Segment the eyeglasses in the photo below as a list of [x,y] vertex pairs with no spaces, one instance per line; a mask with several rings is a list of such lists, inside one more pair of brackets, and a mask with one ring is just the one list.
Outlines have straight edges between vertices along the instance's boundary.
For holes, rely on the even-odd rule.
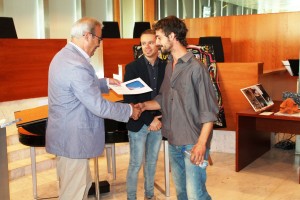
[[90,33],[93,37],[97,37],[98,39],[98,41],[99,45],[102,40],[103,40],[102,37],[101,37],[94,35],[96,34]]

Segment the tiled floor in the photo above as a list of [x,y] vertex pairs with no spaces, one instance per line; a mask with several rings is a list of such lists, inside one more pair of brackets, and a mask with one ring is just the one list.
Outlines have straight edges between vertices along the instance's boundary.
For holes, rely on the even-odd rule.
[[[212,153],[213,165],[208,167],[207,171],[208,175],[207,186],[208,190],[211,195],[213,200],[300,200],[300,186],[298,183],[298,169],[300,156],[295,155],[293,151],[289,151],[273,149],[247,167],[239,172],[235,172],[235,155],[226,153]],[[99,167],[100,179],[107,179],[110,183],[110,192],[105,194],[101,194],[101,199],[106,200],[121,200],[126,199],[126,175],[129,156],[127,154],[117,156],[117,180],[114,181],[111,174],[107,174],[106,165],[106,161],[104,157],[99,159]],[[44,172],[38,173],[38,193],[40,198],[57,197],[57,185],[55,169]],[[33,199],[32,192],[31,176],[27,176],[10,182],[10,192],[11,200],[26,200]],[[156,178],[156,184],[162,188],[160,189],[155,188],[155,192],[159,200],[175,200],[176,196],[174,188],[171,180],[171,193],[170,197],[165,197],[164,192],[164,174],[163,153],[160,154]],[[138,199],[143,199],[143,178],[141,169],[138,188]],[[91,196],[90,199],[96,199]]]

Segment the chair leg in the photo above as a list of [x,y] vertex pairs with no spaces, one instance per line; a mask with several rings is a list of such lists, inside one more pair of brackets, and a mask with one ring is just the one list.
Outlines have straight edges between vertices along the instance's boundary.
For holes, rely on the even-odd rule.
[[33,191],[33,196],[34,200],[37,200],[38,199],[37,192],[37,182],[36,167],[36,158],[35,147],[30,147],[31,164],[32,177]]
[[115,145],[113,142],[112,147],[111,154],[112,152],[111,156],[112,154],[112,167],[113,175],[113,179],[116,180],[116,162],[115,149]]
[[209,155],[208,159],[209,165],[213,165],[213,162],[210,155]]
[[99,185],[99,181],[98,166],[98,157],[95,157],[94,160],[94,169],[95,175],[94,173],[95,179],[94,177],[95,181],[95,188],[96,200],[100,200]]
[[164,162],[165,178],[165,196],[168,197],[170,196],[170,173],[169,175],[170,170],[169,159],[168,142],[166,139],[164,142],[163,140],[164,148]]
[[106,149],[107,165],[108,173],[113,173],[113,179],[116,180],[116,165],[115,148],[115,143],[110,143],[105,145]]
[[108,173],[111,173],[111,147],[112,149],[111,144],[105,144],[106,152],[107,165],[107,169]]

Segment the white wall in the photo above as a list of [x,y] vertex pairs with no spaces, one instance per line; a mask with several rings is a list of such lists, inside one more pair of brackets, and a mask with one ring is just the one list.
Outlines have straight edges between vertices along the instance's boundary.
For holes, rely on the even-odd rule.
[[143,21],[143,12],[142,14],[143,6],[143,1],[141,0],[121,0],[121,16],[122,20],[121,23],[122,37],[125,38],[132,38],[133,36],[134,22],[139,22]]
[[3,0],[3,16],[8,17],[13,17],[13,18],[17,32],[18,37],[21,38],[29,38],[27,39],[37,38],[37,1],[35,0]]

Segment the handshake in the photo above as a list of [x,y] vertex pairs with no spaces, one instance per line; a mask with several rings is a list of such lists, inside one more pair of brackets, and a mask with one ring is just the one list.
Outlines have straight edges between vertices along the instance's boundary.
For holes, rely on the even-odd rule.
[[135,104],[131,103],[130,105],[132,106],[132,113],[131,118],[135,120],[139,119],[140,116],[143,111],[146,110],[145,103],[139,103]]
[[[133,110],[131,117],[131,118],[135,120],[139,119],[140,116],[143,111],[148,110],[156,110],[160,109],[160,108],[159,104],[155,101],[151,100],[152,101],[148,101],[141,103],[133,104],[129,104],[132,106]],[[149,126],[148,129],[150,131],[158,131],[162,126],[162,122],[161,124],[160,118],[163,116],[155,116],[153,120]]]

